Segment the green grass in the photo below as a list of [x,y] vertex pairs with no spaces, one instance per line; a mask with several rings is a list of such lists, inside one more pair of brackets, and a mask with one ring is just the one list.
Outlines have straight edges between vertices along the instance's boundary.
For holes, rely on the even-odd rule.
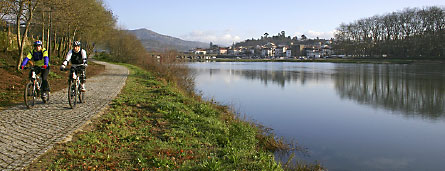
[[60,79],[65,78],[63,76],[56,74],[58,73],[53,72],[49,72],[49,78],[54,79]]
[[148,72],[133,66],[127,65],[131,72],[126,84],[120,95],[114,100],[110,107],[94,124],[92,129],[76,135],[72,141],[56,147],[53,153],[45,156],[49,162],[41,164],[41,168],[52,170],[83,170],[87,169],[94,170],[173,170],[283,170],[280,164],[274,161],[273,153],[261,145],[259,136],[260,132],[253,124],[235,119],[234,115],[223,108],[207,102],[203,102],[191,97],[186,96],[174,87],[159,80]]

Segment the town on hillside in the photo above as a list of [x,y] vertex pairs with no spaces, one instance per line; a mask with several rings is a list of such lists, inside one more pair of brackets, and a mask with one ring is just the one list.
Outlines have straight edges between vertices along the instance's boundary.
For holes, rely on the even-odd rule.
[[231,58],[258,59],[315,59],[319,58],[342,57],[334,55],[332,47],[333,40],[316,39],[312,40],[308,39],[303,35],[301,36],[303,40],[298,40],[297,37],[292,38],[286,37],[284,31],[275,36],[271,37],[267,37],[267,33],[258,40],[250,39],[243,42],[234,44],[228,47],[221,47],[210,42],[209,48],[196,48],[190,51],[189,54],[198,59]]

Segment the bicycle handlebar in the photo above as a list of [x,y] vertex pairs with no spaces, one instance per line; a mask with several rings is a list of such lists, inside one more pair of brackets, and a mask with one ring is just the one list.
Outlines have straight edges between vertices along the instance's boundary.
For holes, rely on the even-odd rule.
[[76,68],[83,69],[87,67],[84,65],[78,65],[76,66],[72,65],[71,68],[75,68],[78,69]]
[[28,69],[45,69],[39,66],[32,66],[30,67],[24,67],[23,70]]
[[71,67],[70,68],[64,67],[66,68],[61,69],[61,71],[67,71],[71,69],[84,69],[87,67],[84,65],[75,65],[77,66],[71,65]]

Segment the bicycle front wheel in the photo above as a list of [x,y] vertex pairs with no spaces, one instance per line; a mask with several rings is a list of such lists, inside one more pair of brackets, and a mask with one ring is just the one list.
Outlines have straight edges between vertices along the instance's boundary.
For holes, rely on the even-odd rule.
[[42,97],[42,99],[43,103],[47,103],[49,100],[50,96],[50,92],[48,92],[50,91],[46,92],[46,96],[44,97]]
[[78,86],[75,81],[69,81],[68,92],[68,98],[70,107],[73,109],[76,107],[77,102],[76,98],[78,93],[78,89],[77,88]]
[[85,92],[81,91],[81,84],[79,80],[78,82],[77,82],[79,86],[78,87],[78,93],[79,103],[84,103],[84,96]]
[[34,84],[30,82],[25,86],[24,95],[24,101],[27,108],[30,109],[35,106],[35,101],[37,94]]
[[85,98],[84,100],[85,92],[79,91],[78,98],[79,96],[79,103],[85,103]]

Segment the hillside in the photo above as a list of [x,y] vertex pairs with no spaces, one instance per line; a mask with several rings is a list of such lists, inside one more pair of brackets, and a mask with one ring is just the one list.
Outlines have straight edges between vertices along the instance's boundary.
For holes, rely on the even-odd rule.
[[161,51],[165,50],[170,49],[181,51],[187,51],[198,47],[201,48],[205,48],[209,46],[207,43],[192,41],[187,41],[177,38],[160,34],[143,28],[144,29],[130,30],[126,30],[130,33],[131,33],[137,37],[148,51]]

